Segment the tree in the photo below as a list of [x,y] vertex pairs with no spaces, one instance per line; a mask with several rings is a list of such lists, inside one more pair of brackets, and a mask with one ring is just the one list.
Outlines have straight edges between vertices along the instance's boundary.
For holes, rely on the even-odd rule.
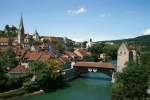
[[55,59],[50,60],[45,62],[46,63],[51,74],[51,78],[56,79],[60,76],[61,76],[61,71],[62,73],[63,68],[62,64],[57,60]]
[[106,45],[102,44],[96,44],[92,46],[93,47],[88,48],[88,51],[92,52],[94,60],[94,61],[98,61],[98,59],[101,53],[103,53],[103,47]]
[[11,48],[6,48],[8,49],[4,49],[6,50],[0,54],[0,69],[6,70],[6,68],[11,68],[15,67],[18,63],[18,62],[16,58],[16,56],[14,52]]
[[146,65],[150,66],[150,52],[148,51],[144,51],[146,52],[142,52],[140,58],[140,63]]
[[63,43],[59,42],[58,42],[54,44],[53,47],[54,49],[60,53],[63,53],[65,49]]
[[17,28],[14,26],[10,27],[9,25],[6,25],[3,32],[2,36],[4,37],[8,37],[9,39],[9,45],[11,45],[13,40],[13,38],[17,36]]
[[43,42],[44,44],[48,44],[49,42],[49,40],[48,39],[44,39]]
[[107,53],[105,54],[111,57],[111,59],[116,60],[117,59],[117,55],[118,45],[111,45],[107,44],[109,45],[105,45],[103,49],[103,53]]
[[[129,62],[127,65],[126,69],[125,67],[122,73],[118,73],[117,77],[117,81],[114,85],[114,86],[119,83],[123,84],[122,85],[121,91],[113,90],[113,93],[115,96],[111,98],[117,98],[117,100],[144,100],[142,99],[146,98],[147,94],[147,90],[149,86],[149,77],[150,71],[148,69],[147,65],[143,65],[132,62]],[[124,94],[122,95],[121,95],[122,99],[118,99],[120,98],[120,95],[117,94]]]
[[[35,78],[36,85],[37,83],[38,85],[35,86],[38,86],[39,85],[41,89],[42,87],[44,90],[55,89],[59,87],[57,86],[63,85],[62,83],[63,81],[61,75],[61,70],[62,68],[60,66],[58,61],[56,60],[49,60],[51,61],[44,62],[40,61],[36,61],[32,62],[29,68],[29,74],[32,74]],[[34,82],[33,83],[34,85]]]
[[45,85],[45,83],[48,77],[49,79],[50,75],[47,65],[43,62],[41,61],[33,61],[30,65],[29,70],[29,74],[30,74],[35,77],[35,81],[41,86],[43,86],[44,83]]

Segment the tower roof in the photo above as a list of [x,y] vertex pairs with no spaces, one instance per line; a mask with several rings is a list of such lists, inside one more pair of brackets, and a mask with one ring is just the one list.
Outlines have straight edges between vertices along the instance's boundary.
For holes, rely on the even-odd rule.
[[23,17],[21,16],[19,27],[20,28],[24,28],[23,21]]
[[37,29],[35,29],[35,33],[34,31],[33,35],[39,36],[39,32],[38,34]]
[[37,29],[35,29],[35,34],[38,34]]

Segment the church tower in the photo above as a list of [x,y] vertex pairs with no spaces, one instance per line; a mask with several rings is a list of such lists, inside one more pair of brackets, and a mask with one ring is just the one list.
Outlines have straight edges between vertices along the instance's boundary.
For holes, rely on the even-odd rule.
[[18,32],[18,42],[22,47],[24,43],[24,28],[23,21],[23,17],[21,16],[19,27]]
[[40,37],[36,29],[33,35],[33,39],[37,41],[38,39],[39,41]]

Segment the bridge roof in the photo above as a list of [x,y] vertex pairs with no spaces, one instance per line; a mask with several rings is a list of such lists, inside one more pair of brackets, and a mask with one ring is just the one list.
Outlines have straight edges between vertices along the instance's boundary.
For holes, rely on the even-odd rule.
[[113,65],[109,63],[95,62],[76,62],[74,66],[75,67],[95,67],[104,68],[113,69]]

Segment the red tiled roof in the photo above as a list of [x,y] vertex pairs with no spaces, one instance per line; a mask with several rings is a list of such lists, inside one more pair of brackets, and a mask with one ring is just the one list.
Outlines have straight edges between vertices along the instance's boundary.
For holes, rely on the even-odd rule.
[[69,51],[65,51],[64,54],[68,56],[72,56],[71,57],[73,56],[76,57],[78,56],[74,53]]
[[92,56],[92,53],[85,50],[80,49],[76,50],[83,56]]
[[13,49],[16,54],[16,56],[20,56],[24,55],[27,51],[27,49],[23,48],[22,48],[19,46],[15,46]]
[[71,62],[69,58],[64,55],[60,57],[59,58],[59,59],[63,64]]
[[39,60],[46,61],[47,60],[51,60],[49,59],[54,58],[50,53],[46,52],[41,52],[41,55]]
[[26,68],[24,67],[26,66],[19,65],[17,66],[16,67],[9,70],[9,73],[26,73],[28,69]]
[[25,58],[27,58],[27,60],[43,60],[41,61],[49,60],[55,57],[53,56],[49,53],[45,51],[38,52],[34,51],[30,52],[27,52],[27,55],[26,53]]
[[1,37],[0,39],[0,43],[8,43],[9,42],[9,38],[7,38]]
[[95,62],[76,62],[74,66],[79,67],[94,67],[107,68],[113,68],[112,64],[107,63]]
[[25,56],[25,58],[27,58],[29,60],[38,60],[40,58],[41,54],[38,52],[27,52]]

